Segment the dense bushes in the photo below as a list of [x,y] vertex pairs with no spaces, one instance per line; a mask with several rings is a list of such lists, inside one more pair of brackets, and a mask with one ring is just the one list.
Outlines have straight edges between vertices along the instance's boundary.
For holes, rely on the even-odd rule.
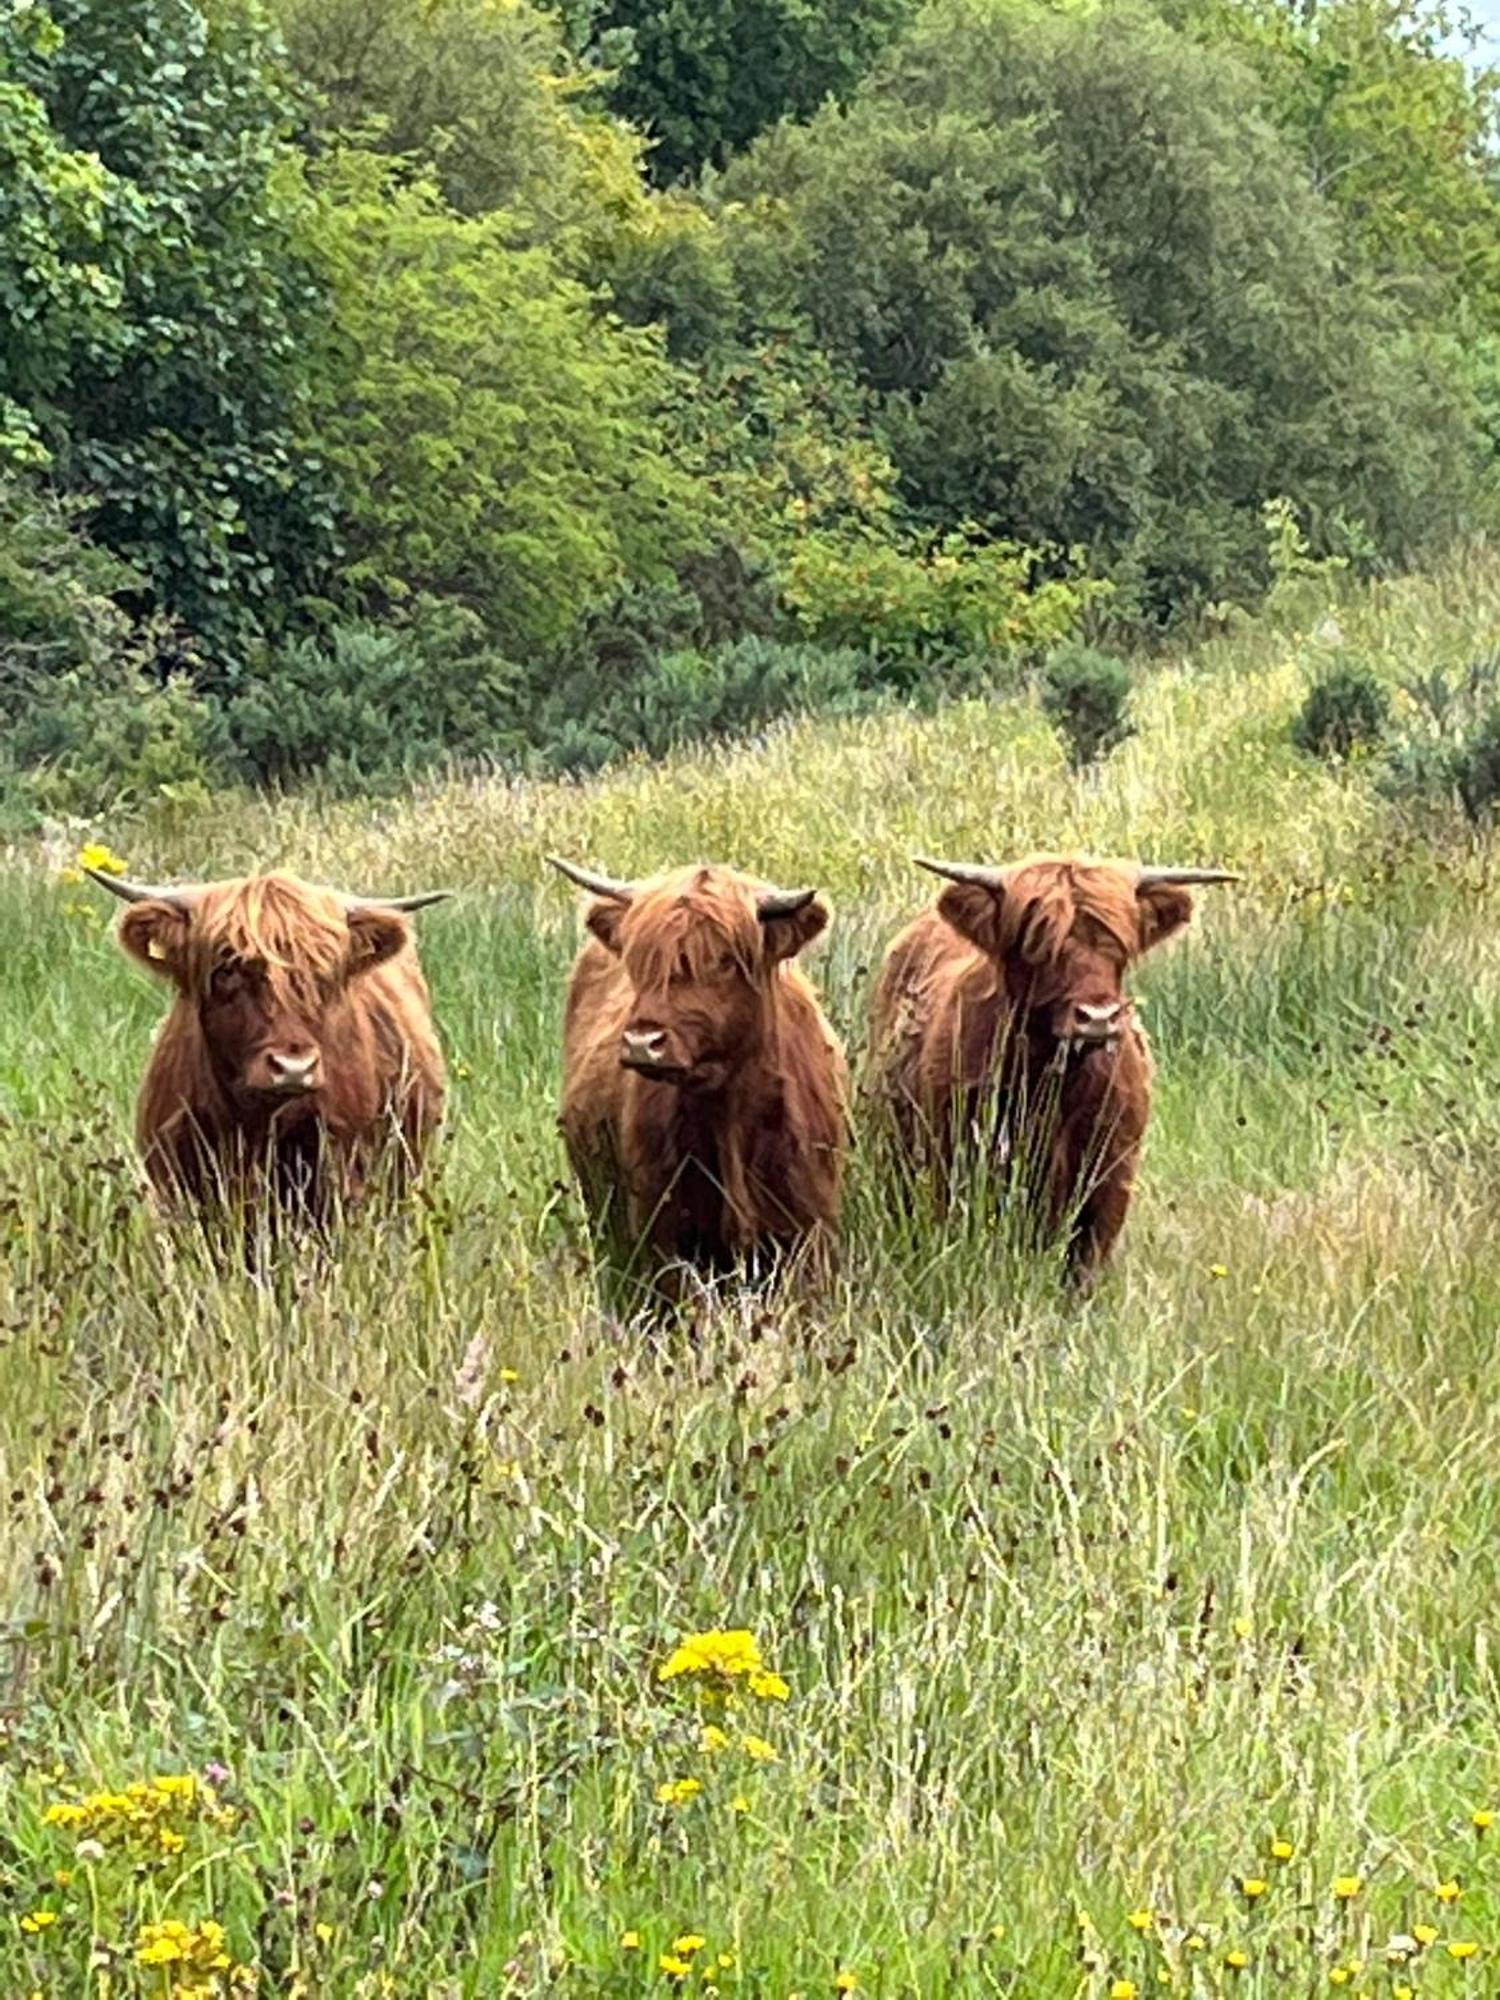
[[[1047,698],[1080,764],[1119,738],[1124,695],[1113,669],[1066,651],[1085,625],[1111,642],[1273,589],[1284,604],[1340,566],[1377,569],[1491,517],[1500,500],[1500,281],[1490,82],[1449,59],[1421,0],[1334,0],[1295,18],[1273,0],[1161,0],[1161,8],[1043,9],[1031,0],[721,1],[691,10],[580,0],[48,0],[0,15],[0,685],[21,719],[0,748],[10,800],[82,810],[168,784],[239,779],[387,784],[444,757],[583,767],[620,753],[759,726],[775,714],[1015,685],[1048,658]],[[1479,739],[1467,778],[1442,750],[1453,796],[1479,798],[1487,781]]]

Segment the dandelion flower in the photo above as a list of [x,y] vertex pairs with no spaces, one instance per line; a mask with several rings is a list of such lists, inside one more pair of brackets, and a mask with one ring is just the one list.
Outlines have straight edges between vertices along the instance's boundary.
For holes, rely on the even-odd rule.
[[1224,1963],[1227,1967],[1236,1970],[1245,1969],[1249,1964],[1249,1958],[1247,1953],[1240,1949],[1233,1949],[1225,1954]]
[[1235,1617],[1232,1623],[1232,1628],[1236,1636],[1243,1640],[1250,1638],[1253,1632],[1253,1621],[1243,1614]]
[[1447,1952],[1453,1958],[1459,1960],[1466,1960],[1475,1956],[1479,1949],[1478,1943],[1470,1940],[1453,1940],[1448,1943]]
[[751,1672],[747,1682],[750,1692],[758,1698],[785,1702],[789,1697],[790,1691],[788,1683],[778,1674],[765,1670]]
[[731,1970],[736,1963],[736,1958],[733,1952],[724,1951],[718,1954],[716,1964],[718,1970]]
[[1254,1877],[1242,1878],[1240,1885],[1242,1894],[1248,1899],[1253,1901],[1266,1893],[1268,1885],[1265,1879]]
[[1437,1927],[1427,1923],[1418,1923],[1413,1926],[1413,1934],[1419,1945],[1424,1947],[1429,1946],[1437,1940],[1439,1932]]
[[1484,1832],[1494,1825],[1496,1818],[1496,1814],[1494,1810],[1486,1808],[1477,1808],[1471,1815],[1471,1824],[1478,1832]]
[[642,1940],[639,1932],[633,1929],[624,1931],[619,1940],[619,1949],[626,1951],[636,1951],[640,1949]]
[[1290,1861],[1294,1857],[1295,1847],[1291,1841],[1278,1836],[1271,1841],[1269,1850],[1273,1859],[1283,1863]]
[[1114,1981],[1109,1990],[1109,2000],[1138,2000],[1138,1988],[1135,1982],[1129,1979],[1122,1978]]
[[833,1983],[834,1988],[837,1992],[849,1994],[857,1992],[859,1987],[858,1976],[850,1969],[841,1969],[835,1976]]
[[664,1782],[657,1786],[655,1795],[658,1803],[674,1806],[686,1805],[702,1791],[701,1780],[689,1777]]
[[743,1794],[737,1794],[730,1800],[730,1810],[738,1814],[747,1813],[750,1809],[750,1800]]
[[1438,1899],[1445,1904],[1450,1904],[1458,1900],[1462,1893],[1461,1887],[1457,1880],[1451,1878],[1440,1882],[1435,1886],[1434,1893]]
[[326,1921],[319,1921],[314,1926],[314,1934],[318,1942],[324,1945],[331,1943],[335,1935],[334,1925]]
[[1221,1263],[1214,1263],[1209,1268],[1209,1276],[1216,1280],[1222,1280],[1228,1276],[1228,1267]]
[[1342,1875],[1334,1878],[1330,1891],[1336,1899],[1343,1901],[1351,1900],[1360,1894],[1364,1886],[1363,1877],[1356,1875]]
[[757,1641],[747,1629],[728,1630],[715,1629],[683,1638],[663,1665],[658,1668],[657,1679],[662,1682],[684,1676],[718,1676],[728,1679],[744,1677],[763,1669],[764,1664]]
[[706,1754],[718,1753],[729,1746],[730,1739],[727,1733],[716,1725],[708,1724],[703,1727],[700,1737],[700,1748]]
[[1126,1920],[1128,1924],[1133,1930],[1143,1933],[1151,1929],[1155,1921],[1154,1914],[1150,1909],[1140,1908],[1129,1913]]
[[1343,1966],[1338,1966],[1331,1969],[1329,1973],[1329,1979],[1332,1984],[1342,1986],[1350,1983],[1355,1975],[1350,1968]]
[[690,1976],[692,1968],[689,1962],[671,1953],[662,1953],[658,1961],[658,1968],[665,1975],[673,1979],[682,1980]]
[[673,1953],[685,1957],[689,1957],[702,1950],[707,1940],[702,1934],[682,1934],[674,1940],[671,1948]]
[[1392,2000],[1414,2000],[1413,1988],[1406,1984],[1401,1984],[1394,1987],[1392,1991]]
[[746,1734],[742,1739],[742,1748],[745,1754],[755,1761],[766,1762],[777,1762],[779,1754],[771,1743],[762,1737]]
[[21,1917],[20,1924],[22,1931],[30,1935],[36,1935],[56,1925],[59,1917],[56,1912],[42,1909]]

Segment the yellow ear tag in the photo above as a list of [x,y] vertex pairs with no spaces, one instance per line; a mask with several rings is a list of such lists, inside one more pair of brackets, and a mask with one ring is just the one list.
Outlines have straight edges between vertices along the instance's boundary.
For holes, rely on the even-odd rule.
[[148,941],[147,954],[149,958],[160,961],[165,959],[167,954],[157,939],[153,938]]

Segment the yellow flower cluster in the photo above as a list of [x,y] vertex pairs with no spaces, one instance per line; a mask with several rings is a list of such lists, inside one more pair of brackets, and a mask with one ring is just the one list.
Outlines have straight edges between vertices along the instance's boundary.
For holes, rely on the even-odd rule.
[[131,1783],[122,1792],[100,1791],[76,1800],[53,1803],[44,1814],[45,1823],[74,1834],[82,1853],[86,1842],[99,1848],[118,1847],[144,1848],[166,1857],[180,1852],[186,1843],[187,1830],[196,1823],[227,1829],[235,1824],[234,1810],[221,1804],[214,1789],[191,1774],[159,1776]]
[[[661,1953],[658,1959],[658,1970],[671,1980],[683,1981],[699,1970],[705,1980],[712,1981],[716,1974],[732,1971],[736,1964],[735,1954],[728,1951],[706,1954],[708,1939],[702,1934],[693,1932],[677,1935],[668,1951]],[[639,1949],[639,1933],[629,1931],[621,1941],[622,1949]]]
[[127,863],[104,843],[87,843],[79,850],[75,863],[60,870],[60,880],[67,885],[80,885],[85,879],[83,870],[89,867],[107,874],[118,876],[125,874]]
[[227,1936],[222,1924],[208,1918],[193,1926],[175,1918],[143,1925],[139,1930],[133,1950],[138,1966],[163,1973],[173,2000],[220,2000],[220,1995],[253,1991],[256,1977],[250,1968],[235,1964],[227,1946]]
[[684,1637],[658,1671],[658,1681],[665,1682],[684,1677],[695,1679],[704,1693],[719,1698],[737,1694],[741,1689],[758,1698],[785,1702],[790,1692],[787,1681],[767,1667],[753,1634],[744,1629],[728,1630],[716,1629]]

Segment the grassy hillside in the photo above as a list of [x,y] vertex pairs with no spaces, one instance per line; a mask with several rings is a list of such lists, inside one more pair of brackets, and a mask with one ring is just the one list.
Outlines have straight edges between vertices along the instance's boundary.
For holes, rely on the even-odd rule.
[[[459,784],[380,809],[244,801],[101,829],[142,876],[281,863],[364,890],[453,885],[466,893],[418,921],[456,1082],[444,1173],[406,1227],[355,1226],[331,1268],[305,1255],[269,1290],[214,1272],[193,1241],[154,1226],[137,1197],[129,1106],[160,996],[115,953],[94,894],[58,885],[54,857],[11,856],[0,891],[0,1493],[0,1992],[111,1995],[230,1990],[216,1941],[137,1927],[215,1919],[264,1992],[414,1994],[830,1993],[1080,1995],[1492,1994],[1500,1977],[1500,1821],[1500,1705],[1493,1648],[1500,1448],[1500,904],[1484,854],[1400,827],[1366,782],[1298,759],[1285,736],[1317,643],[1269,622],[1156,671],[1138,700],[1140,731],[1097,776],[1073,779],[1034,708],[1018,703],[775,733],[766,743],[623,771],[589,787]],[[695,1346],[600,1316],[554,1129],[560,995],[575,932],[574,898],[539,860],[555,848],[625,873],[702,854],[828,890],[838,915],[815,966],[851,1044],[882,941],[928,894],[910,852],[986,858],[1071,846],[1246,870],[1139,979],[1162,1075],[1143,1188],[1113,1278],[1078,1311],[974,1231],[899,1230],[871,1164],[855,1162],[843,1276],[819,1313],[732,1301],[706,1318]],[[1477,556],[1340,608],[1347,644],[1390,675],[1493,648],[1500,625],[1500,561]],[[727,1717],[728,1747],[704,1750],[689,1684],[655,1676],[680,1634],[747,1626],[791,1692]],[[228,1816],[124,1786],[217,1765]],[[95,1791],[121,1794],[71,1829],[45,1812]],[[1414,1965],[1387,1965],[1386,1939],[1432,1925]]]

